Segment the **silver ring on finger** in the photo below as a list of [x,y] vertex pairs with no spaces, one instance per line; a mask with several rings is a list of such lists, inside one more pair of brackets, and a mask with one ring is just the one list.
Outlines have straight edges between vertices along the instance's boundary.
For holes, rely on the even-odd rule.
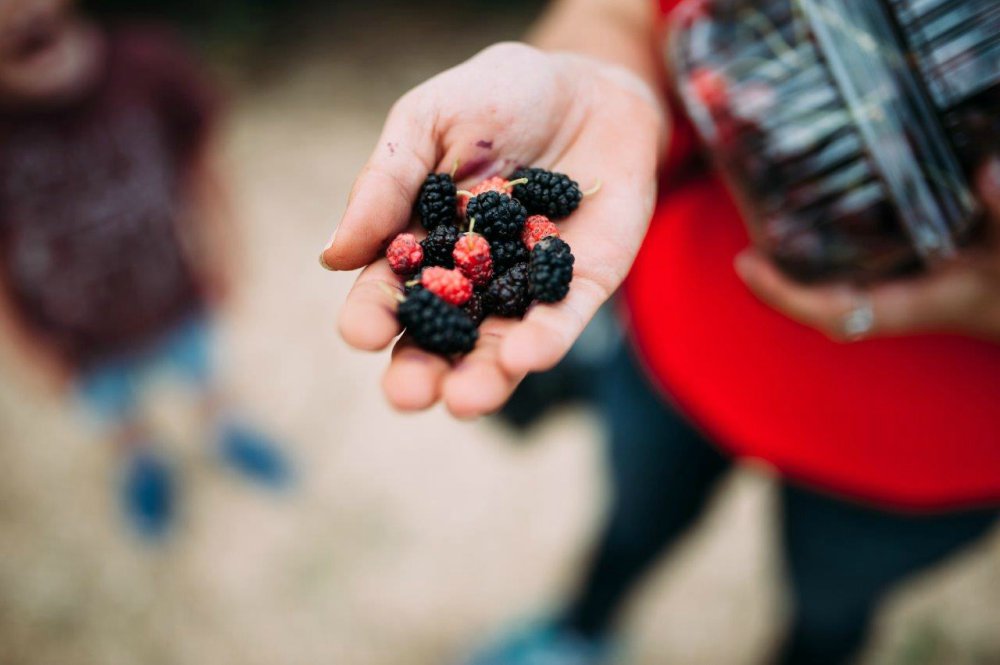
[[875,313],[871,296],[865,292],[859,292],[854,295],[852,307],[845,315],[842,324],[842,329],[847,339],[854,341],[862,339],[870,334],[875,324]]

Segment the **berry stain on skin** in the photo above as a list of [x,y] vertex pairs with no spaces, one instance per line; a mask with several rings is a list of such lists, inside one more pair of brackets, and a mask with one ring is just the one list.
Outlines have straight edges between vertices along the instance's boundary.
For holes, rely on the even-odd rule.
[[494,161],[487,157],[479,157],[466,162],[462,162],[459,167],[454,176],[455,181],[459,181],[477,177],[484,177],[486,172],[493,169]]
[[493,148],[493,140],[479,140],[476,144],[477,147],[489,150]]
[[396,144],[392,142],[387,142],[386,146],[389,150],[391,155],[394,155],[395,153],[396,148]]

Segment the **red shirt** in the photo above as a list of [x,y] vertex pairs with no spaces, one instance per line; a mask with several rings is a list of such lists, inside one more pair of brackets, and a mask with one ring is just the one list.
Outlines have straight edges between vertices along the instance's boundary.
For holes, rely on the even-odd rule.
[[200,288],[189,264],[180,220],[187,212],[187,178],[207,130],[213,104],[200,75],[181,48],[161,33],[141,28],[115,31],[108,36],[106,67],[100,83],[82,99],[64,108],[11,111],[0,110],[0,262],[7,293],[26,326],[56,349],[71,364],[84,365],[127,350],[160,333],[201,305]]
[[787,476],[841,494],[897,507],[940,509],[961,505],[996,503],[1000,498],[1000,346],[959,336],[927,335],[839,344],[765,306],[750,293],[734,272],[732,260],[749,243],[740,215],[718,177],[698,163],[693,129],[679,116],[653,223],[625,288],[635,340],[654,377],[700,427],[735,456],[766,461]]

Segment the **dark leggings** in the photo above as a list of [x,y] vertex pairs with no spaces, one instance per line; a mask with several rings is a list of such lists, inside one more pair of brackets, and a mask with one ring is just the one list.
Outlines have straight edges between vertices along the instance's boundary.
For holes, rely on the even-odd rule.
[[[864,643],[870,621],[880,599],[900,580],[935,563],[987,532],[996,519],[996,510],[914,516],[873,509],[786,484],[781,487],[782,546],[791,588],[793,622],[776,663],[818,665],[848,663]],[[614,497],[608,522],[577,597],[567,610],[566,621],[572,629],[594,636],[607,630],[624,598],[651,564],[694,522],[730,463],[653,392],[627,349],[610,365],[601,384],[600,400],[610,427],[610,462]]]

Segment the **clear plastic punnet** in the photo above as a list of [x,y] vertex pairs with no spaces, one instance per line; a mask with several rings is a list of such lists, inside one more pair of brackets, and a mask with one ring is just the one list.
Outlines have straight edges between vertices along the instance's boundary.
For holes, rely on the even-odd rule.
[[744,211],[753,240],[788,273],[804,281],[839,279],[866,281],[913,271],[952,255],[973,238],[982,214],[970,184],[975,169],[1000,143],[1000,0],[685,0],[673,15],[667,53],[681,99]]

